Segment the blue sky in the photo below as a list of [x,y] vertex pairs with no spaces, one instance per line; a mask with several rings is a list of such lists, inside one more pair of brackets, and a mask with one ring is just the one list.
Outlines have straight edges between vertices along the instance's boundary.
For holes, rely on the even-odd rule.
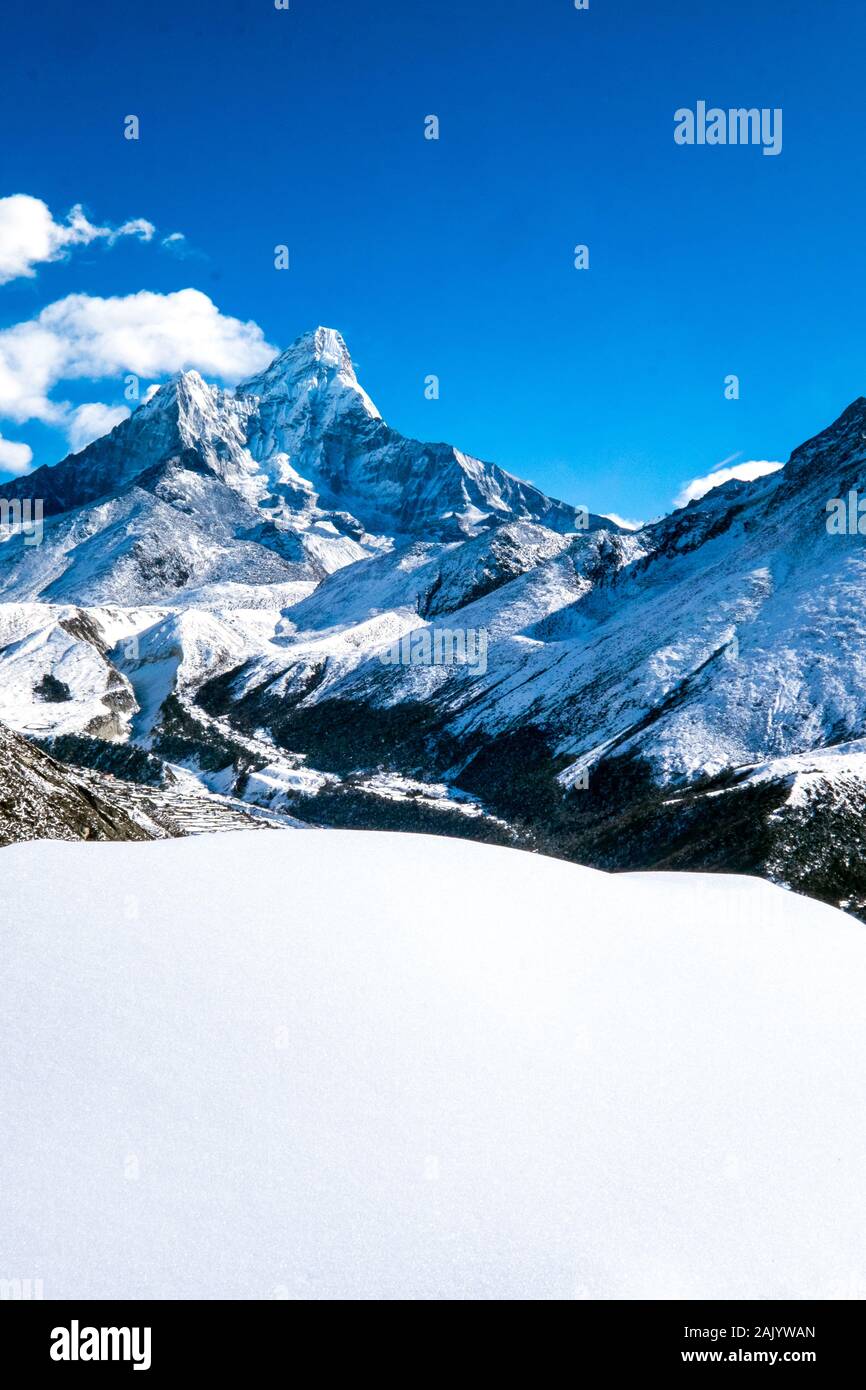
[[[79,202],[98,227],[144,217],[158,229],[152,239],[101,237],[0,286],[0,330],[29,321],[68,294],[107,297],[198,288],[227,316],[254,321],[278,347],[320,322],[343,331],[366,387],[391,425],[420,438],[444,439],[592,509],[645,518],[668,509],[681,484],[729,458],[779,460],[866,390],[866,143],[865,16],[850,0],[731,0],[725,4],[595,0],[582,12],[569,0],[440,0],[412,5],[386,0],[293,0],[287,12],[264,0],[154,0],[145,8],[95,2],[78,8],[50,1],[6,11],[0,110],[0,196],[23,193],[44,201],[58,222]],[[711,105],[783,108],[783,151],[773,159],[754,147],[680,147],[673,141],[674,111],[703,99]],[[0,417],[2,436],[31,446],[35,463],[56,461],[70,447],[60,424]],[[103,380],[59,380],[50,391],[54,401],[123,404],[123,372],[115,369]],[[274,271],[273,247],[290,246],[291,270]],[[140,116],[140,141],[123,140],[123,118]],[[590,246],[590,270],[573,269],[575,244]],[[440,117],[440,140],[424,140],[424,117]],[[440,376],[440,400],[425,400],[424,379]],[[160,244],[173,231],[184,233],[183,255]],[[728,374],[740,378],[740,400],[723,397]]]

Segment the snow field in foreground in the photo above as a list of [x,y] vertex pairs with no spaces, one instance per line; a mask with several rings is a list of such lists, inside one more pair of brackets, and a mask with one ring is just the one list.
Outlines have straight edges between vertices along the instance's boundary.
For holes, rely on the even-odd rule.
[[519,852],[444,838],[345,831],[271,832],[137,844],[22,843],[0,853],[4,887],[0,1000],[6,1036],[0,1086],[4,1133],[0,1163],[0,1278],[43,1279],[45,1297],[414,1298],[863,1297],[866,1293],[866,932],[854,919],[756,880],[717,876],[649,874],[615,876]]

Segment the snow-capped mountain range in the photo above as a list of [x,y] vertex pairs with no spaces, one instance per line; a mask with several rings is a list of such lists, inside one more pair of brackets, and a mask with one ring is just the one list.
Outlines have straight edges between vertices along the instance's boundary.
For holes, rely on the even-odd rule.
[[[855,401],[831,427],[795,451],[785,469],[751,483],[731,482],[636,532],[558,500],[452,447],[409,440],[387,426],[360,383],[340,334],[320,327],[231,394],[185,372],[85,451],[6,486],[5,499],[43,499],[45,519],[41,545],[19,531],[0,543],[0,721],[96,778],[110,771],[129,786],[156,785],[314,823],[431,829],[527,844],[605,867],[745,869],[862,912],[866,898],[859,825],[866,798],[866,573],[862,536],[828,530],[827,502],[866,488],[866,399]],[[442,634],[478,652],[479,660],[436,660]]]
[[261,375],[229,393],[206,384],[195,370],[176,377],[105,437],[53,467],[43,467],[3,489],[7,499],[41,499],[45,516],[52,519],[43,545],[36,548],[20,537],[3,547],[0,592],[5,600],[69,601],[81,604],[201,601],[200,588],[218,583],[268,585],[319,581],[328,573],[413,539],[461,541],[505,520],[526,518],[558,533],[573,531],[577,523],[600,526],[602,518],[588,518],[501,470],[446,445],[418,443],[390,429],[358,382],[343,340],[335,331],[321,328],[299,339]]

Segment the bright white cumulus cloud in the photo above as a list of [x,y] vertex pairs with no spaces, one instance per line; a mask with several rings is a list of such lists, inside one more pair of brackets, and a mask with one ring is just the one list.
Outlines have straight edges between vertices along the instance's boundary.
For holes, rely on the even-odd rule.
[[143,291],[126,296],[105,298],[75,293],[44,308],[37,317],[0,331],[0,416],[21,423],[32,419],[66,428],[75,415],[69,405],[51,394],[63,381],[115,379],[119,388],[128,373],[151,380],[191,368],[231,384],[266,367],[277,353],[256,323],[223,315],[205,293],[189,288],[166,294]]
[[27,444],[6,439],[0,434],[0,471],[20,476],[28,471],[33,457],[31,449]]
[[752,460],[726,467],[719,467],[707,475],[695,478],[684,484],[674,501],[674,507],[685,507],[690,501],[699,499],[713,489],[731,480],[752,481],[775,472],[784,467],[783,462]]
[[95,225],[89,221],[80,205],[75,205],[63,221],[56,221],[48,206],[41,199],[25,194],[15,194],[0,199],[0,285],[20,277],[33,278],[39,265],[64,258],[74,246],[85,245],[101,240],[112,246],[121,237],[132,236],[149,242],[155,234],[155,226],[144,218],[133,218],[116,227]]

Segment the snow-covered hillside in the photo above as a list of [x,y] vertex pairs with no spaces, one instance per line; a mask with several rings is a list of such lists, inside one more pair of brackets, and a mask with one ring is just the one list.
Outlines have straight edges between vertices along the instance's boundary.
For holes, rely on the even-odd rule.
[[866,1211],[861,1169],[866,1136],[866,932],[844,915],[755,880],[695,875],[610,876],[538,856],[431,837],[290,831],[132,845],[25,844],[0,851],[5,888],[0,1000],[6,1032],[0,1099],[6,1120],[0,1162],[0,1246],[7,1271],[42,1279],[46,1298],[148,1297],[486,1299],[863,1297]]

